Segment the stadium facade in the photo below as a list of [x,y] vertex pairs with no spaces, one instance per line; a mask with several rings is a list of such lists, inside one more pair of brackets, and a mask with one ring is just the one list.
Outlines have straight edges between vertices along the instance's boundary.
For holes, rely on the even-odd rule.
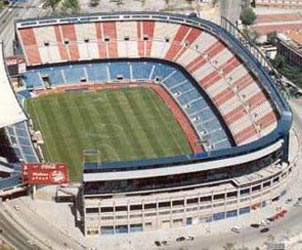
[[[194,154],[171,157],[123,162],[105,162],[85,163],[83,168],[82,197],[83,224],[85,235],[122,233],[153,230],[190,225],[233,217],[248,213],[252,210],[264,207],[285,193],[287,178],[293,170],[288,161],[289,133],[292,123],[292,115],[288,105],[279,92],[272,79],[248,49],[223,28],[211,22],[197,18],[193,14],[189,16],[148,12],[130,13],[107,13],[70,17],[21,20],[16,22],[16,33],[27,64],[27,70],[23,78],[28,91],[36,92],[53,89],[92,88],[99,84],[153,84],[161,87],[174,99],[188,119],[197,139],[191,143]],[[19,93],[21,99],[29,97],[29,92]]]

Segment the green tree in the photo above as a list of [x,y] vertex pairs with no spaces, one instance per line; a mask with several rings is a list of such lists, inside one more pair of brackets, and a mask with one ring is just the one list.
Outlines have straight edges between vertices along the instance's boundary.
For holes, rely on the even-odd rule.
[[61,6],[61,11],[65,13],[72,14],[79,12],[80,9],[79,2],[78,0],[64,0],[64,1]]
[[267,34],[267,42],[273,45],[276,45],[276,41],[277,33],[278,32],[274,31]]
[[255,13],[252,8],[246,8],[242,10],[240,15],[240,19],[244,25],[252,25],[256,19],[257,17]]

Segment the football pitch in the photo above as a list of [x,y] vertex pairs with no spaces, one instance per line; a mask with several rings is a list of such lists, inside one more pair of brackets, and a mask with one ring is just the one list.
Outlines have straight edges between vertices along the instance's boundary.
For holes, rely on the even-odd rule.
[[88,92],[72,92],[43,96],[27,100],[26,109],[33,121],[34,129],[42,132],[44,143],[41,148],[46,161],[53,162],[63,162],[68,164],[70,179],[74,181],[80,180],[82,175],[83,150],[98,149],[101,162],[110,161],[120,161],[169,156],[192,153],[185,135],[170,110],[157,94],[153,90],[146,88],[124,88],[120,89],[111,89]]

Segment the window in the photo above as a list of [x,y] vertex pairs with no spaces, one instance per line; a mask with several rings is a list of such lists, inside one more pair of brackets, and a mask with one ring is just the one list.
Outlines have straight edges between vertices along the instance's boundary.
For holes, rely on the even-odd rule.
[[172,201],[172,205],[175,206],[185,205],[184,204],[184,200],[179,200],[177,201]]
[[131,39],[127,36],[125,37],[124,38],[125,41],[129,41]]
[[86,43],[90,42],[89,41],[89,38],[85,38],[84,41]]
[[155,209],[156,208],[156,204],[154,203],[150,203],[152,204],[146,204],[144,205],[144,209]]
[[165,42],[169,43],[170,41],[170,40],[167,36],[165,39]]
[[149,39],[150,38],[146,35],[144,35],[143,39],[144,41],[148,41]]
[[117,206],[116,208],[115,206],[115,211],[118,212],[123,211],[127,211],[127,206]]
[[192,198],[194,199],[189,199],[187,200],[187,204],[196,204],[198,202],[198,198]]
[[110,42],[110,38],[109,37],[105,37],[104,40],[106,42]]
[[86,213],[98,213],[99,211],[99,209],[97,208],[86,208]]
[[130,210],[141,210],[142,209],[142,205],[130,205]]
[[69,45],[69,40],[64,40],[64,44],[67,45]]
[[101,210],[102,213],[111,212],[113,212],[113,207],[102,207]]
[[162,207],[170,207],[171,203],[169,202],[160,202],[159,205],[160,209]]
[[44,46],[49,46],[49,42],[47,41],[45,41],[44,44]]

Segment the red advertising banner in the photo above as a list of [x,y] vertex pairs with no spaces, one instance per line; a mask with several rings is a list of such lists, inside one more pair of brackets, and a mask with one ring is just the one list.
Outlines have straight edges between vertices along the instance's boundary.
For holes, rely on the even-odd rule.
[[67,166],[66,164],[56,163],[24,163],[23,165],[22,172],[23,182],[25,182],[31,184],[50,184],[48,185],[57,184],[64,184],[68,182],[68,171]]

